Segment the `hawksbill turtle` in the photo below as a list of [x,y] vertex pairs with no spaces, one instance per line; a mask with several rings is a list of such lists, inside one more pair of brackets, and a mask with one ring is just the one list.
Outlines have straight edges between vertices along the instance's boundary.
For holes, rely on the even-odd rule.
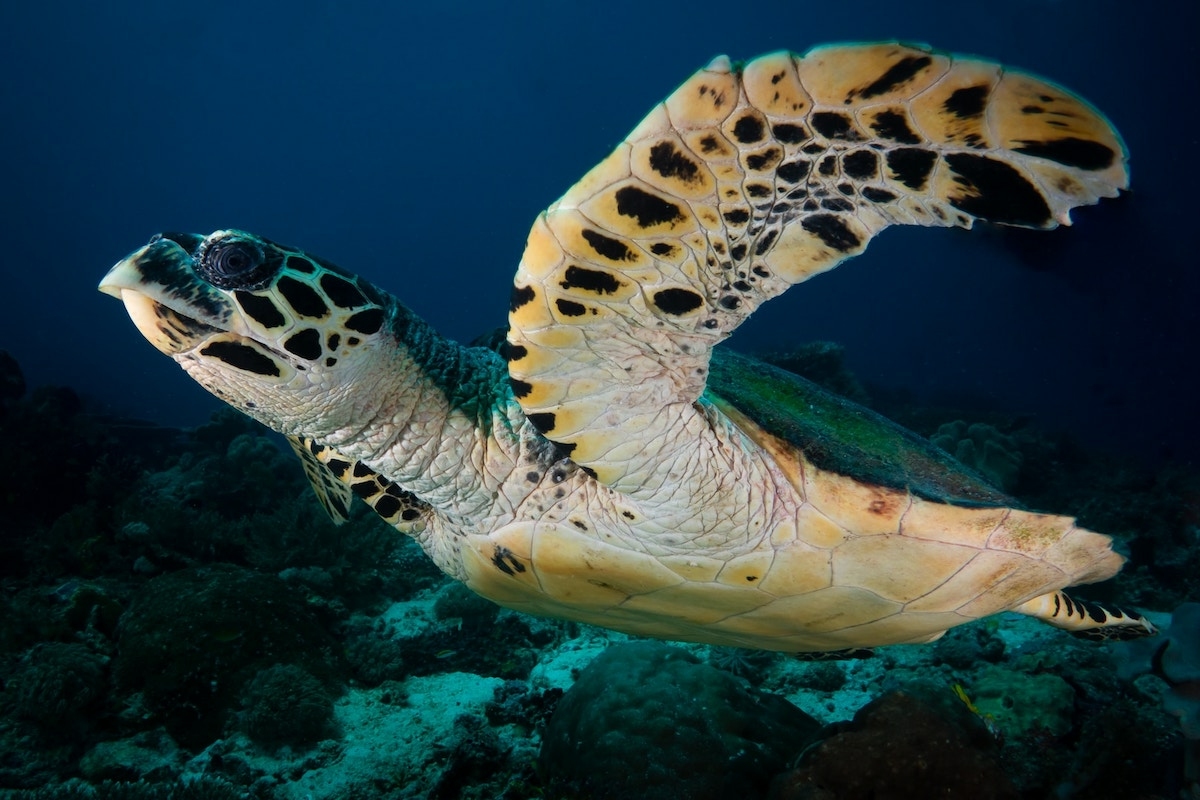
[[109,271],[99,289],[121,299],[140,332],[210,392],[290,439],[325,509],[341,520],[355,494],[402,533],[412,536],[444,572],[505,607],[656,637],[791,652],[821,652],[934,640],[951,627],[1009,609],[1096,637],[1142,635],[1154,630],[1139,614],[1071,599],[1063,587],[1110,578],[1123,564],[1108,537],[1079,527],[1071,517],[1027,511],[915,434],[792,375],[716,347],[763,302],[863,251],[874,234],[897,224],[969,228],[977,220],[1035,229],[1069,224],[1069,209],[1117,195],[1127,184],[1126,152],[1118,133],[1096,109],[1062,87],[991,62],[893,43],[825,46],[800,55],[779,51],[738,65],[720,56],[669,95],[609,155],[535,221],[513,283],[506,339],[499,348],[466,347],[444,338],[390,295],[328,261],[243,231],[157,235]]

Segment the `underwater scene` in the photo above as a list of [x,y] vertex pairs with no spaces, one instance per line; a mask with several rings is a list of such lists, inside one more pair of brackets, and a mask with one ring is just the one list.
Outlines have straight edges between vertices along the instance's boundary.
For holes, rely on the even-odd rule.
[[1194,373],[1200,275],[1191,245],[1200,10],[1097,0],[811,3],[389,3],[334,0],[86,4],[55,0],[0,9],[5,312],[0,321],[0,601],[0,800],[406,800],[422,798],[605,800],[1200,799],[1200,429]]

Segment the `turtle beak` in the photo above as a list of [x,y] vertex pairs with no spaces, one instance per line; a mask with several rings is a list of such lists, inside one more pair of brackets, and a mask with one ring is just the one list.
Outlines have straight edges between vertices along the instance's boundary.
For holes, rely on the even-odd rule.
[[192,254],[204,238],[189,234],[159,234],[113,267],[98,285],[99,291],[121,300],[138,331],[157,349],[168,355],[175,355],[190,349],[204,338],[218,332],[231,316],[228,303],[218,291],[197,278],[192,268]]

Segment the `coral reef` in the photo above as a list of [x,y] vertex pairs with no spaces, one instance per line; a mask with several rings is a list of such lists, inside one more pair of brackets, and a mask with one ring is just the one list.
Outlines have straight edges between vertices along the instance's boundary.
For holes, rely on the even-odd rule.
[[704,664],[685,650],[659,643],[639,642],[612,647],[590,664],[560,701],[545,731],[539,762],[546,776],[550,796],[597,800],[660,796],[692,800],[763,796],[771,776],[815,736],[819,723],[782,698],[750,689],[729,674]]
[[996,487],[1004,491],[1012,491],[1017,485],[1023,458],[1016,440],[991,425],[984,423],[970,423],[958,420],[941,425],[930,438],[933,443],[950,453],[959,461],[979,474]]
[[234,725],[257,743],[268,746],[292,745],[296,746],[309,745],[334,734],[332,697],[327,688],[303,668],[294,664],[276,664],[256,674],[245,683],[240,694],[241,710],[235,715]]

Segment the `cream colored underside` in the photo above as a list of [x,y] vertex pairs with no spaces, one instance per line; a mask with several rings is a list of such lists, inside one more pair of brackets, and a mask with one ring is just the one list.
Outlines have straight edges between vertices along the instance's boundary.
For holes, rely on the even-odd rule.
[[1070,518],[1001,508],[967,509],[922,500],[901,492],[869,487],[801,462],[804,499],[788,520],[777,525],[753,547],[733,558],[699,551],[682,556],[633,550],[611,530],[597,529],[594,513],[586,532],[569,523],[516,521],[486,535],[468,535],[461,552],[468,585],[480,594],[514,610],[580,621],[654,637],[795,652],[930,641],[951,627],[1018,606],[1029,599],[1077,583],[1103,580],[1118,571],[1122,558],[1111,551],[1109,538],[1077,527]]

